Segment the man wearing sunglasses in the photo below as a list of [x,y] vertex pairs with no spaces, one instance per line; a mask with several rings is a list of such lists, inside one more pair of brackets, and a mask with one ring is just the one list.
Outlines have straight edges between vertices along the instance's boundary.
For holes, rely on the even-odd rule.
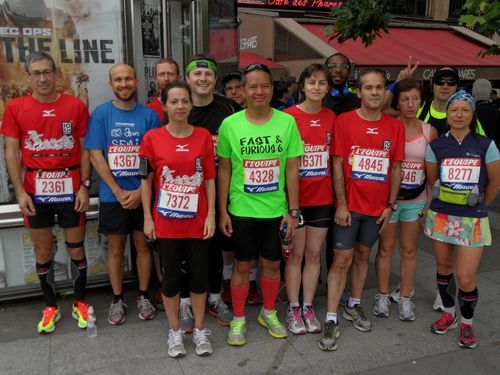
[[348,57],[341,53],[335,53],[327,58],[325,62],[330,71],[332,78],[332,89],[325,99],[324,106],[334,111],[337,116],[342,113],[347,112],[360,107],[361,104],[359,99],[356,94],[350,92],[347,83],[352,68],[351,63]]
[[459,75],[457,69],[450,67],[440,67],[434,74],[432,79],[434,96],[433,100],[426,100],[416,116],[421,120],[434,126],[438,132],[439,137],[445,132],[446,126],[446,105],[450,96],[454,94],[457,90],[459,79]]
[[253,260],[262,258],[262,271],[260,281],[263,298],[263,307],[258,316],[258,322],[266,328],[271,336],[284,339],[287,335],[286,329],[278,319],[275,304],[280,288],[280,262],[281,258],[280,231],[290,240],[297,225],[300,214],[298,198],[298,159],[304,152],[299,132],[293,117],[270,106],[273,93],[273,84],[269,68],[261,64],[253,64],[246,68],[243,74],[242,82],[247,103],[247,108],[226,118],[220,127],[217,150],[219,158],[218,187],[219,226],[222,233],[231,239],[235,259],[231,283],[231,291],[234,317],[230,324],[227,342],[231,345],[244,345],[246,341],[245,305],[250,287],[249,275]]

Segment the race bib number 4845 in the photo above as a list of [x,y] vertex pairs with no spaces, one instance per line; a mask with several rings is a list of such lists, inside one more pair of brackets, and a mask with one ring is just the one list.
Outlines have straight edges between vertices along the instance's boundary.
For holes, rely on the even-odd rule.
[[280,160],[277,158],[274,159],[256,160],[243,160],[244,176],[244,192],[249,193],[261,193],[278,191],[279,189]]
[[136,176],[138,172],[140,161],[138,154],[140,147],[139,145],[123,145],[119,146],[108,146],[108,162],[110,169],[115,177],[123,177]]
[[35,203],[47,204],[50,203],[66,203],[74,201],[73,182],[71,177],[64,171],[42,171],[35,178]]
[[357,148],[353,151],[352,158],[352,180],[365,180],[377,182],[386,182],[388,173],[389,163],[389,151],[384,150]]
[[481,158],[446,158],[441,161],[441,182],[451,186],[455,190],[466,190],[479,182],[479,179],[481,167]]

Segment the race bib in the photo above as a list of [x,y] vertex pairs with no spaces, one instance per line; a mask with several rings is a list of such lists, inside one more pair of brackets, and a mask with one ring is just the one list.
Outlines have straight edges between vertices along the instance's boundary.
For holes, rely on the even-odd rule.
[[277,158],[274,159],[256,160],[243,160],[244,176],[244,192],[249,193],[261,193],[278,191],[279,189],[280,160]]
[[387,182],[387,177],[389,165],[389,151],[385,150],[357,148],[352,152],[352,169],[351,178],[354,180],[364,180],[378,182]]
[[121,145],[119,146],[108,146],[108,162],[110,169],[112,173],[115,177],[124,177],[137,176],[139,167],[140,161],[138,154],[140,147],[139,145]]
[[473,186],[478,184],[481,167],[481,158],[446,158],[441,161],[441,183],[445,184],[454,190],[470,190]]
[[167,218],[174,219],[189,219],[194,218],[197,214],[199,195],[197,191],[197,187],[193,186],[173,184],[166,184],[160,191],[157,207],[157,210],[159,214]]
[[35,203],[45,204],[52,203],[66,203],[74,201],[74,194],[72,177],[68,176],[67,171],[40,171],[35,178],[35,194],[34,199]]
[[401,187],[407,189],[413,189],[421,186],[424,180],[424,162],[410,161],[404,161],[401,163],[402,175]]
[[305,145],[304,148],[305,154],[300,158],[299,163],[299,176],[303,178],[319,177],[324,176],[328,176],[328,162],[329,158],[328,147],[325,145]]

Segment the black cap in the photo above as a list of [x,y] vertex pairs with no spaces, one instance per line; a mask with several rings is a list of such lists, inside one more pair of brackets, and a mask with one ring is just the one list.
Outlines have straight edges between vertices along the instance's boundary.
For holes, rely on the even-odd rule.
[[232,72],[228,74],[222,79],[222,84],[225,85],[230,81],[234,79],[237,79],[241,81],[242,77],[241,78],[241,73],[237,72]]
[[434,74],[432,80],[433,84],[438,79],[443,77],[444,76],[451,76],[457,80],[458,82],[459,78],[459,74],[457,69],[452,67],[440,67]]

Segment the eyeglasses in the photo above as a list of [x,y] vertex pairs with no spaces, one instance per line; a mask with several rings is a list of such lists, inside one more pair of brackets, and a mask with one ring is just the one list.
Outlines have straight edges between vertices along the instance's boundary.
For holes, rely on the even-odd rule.
[[36,70],[34,71],[28,73],[28,74],[33,77],[39,79],[42,75],[48,78],[52,77],[54,75],[55,71],[53,70],[46,70],[40,71]]
[[243,73],[245,75],[253,71],[263,71],[270,75],[271,75],[270,69],[267,66],[263,64],[252,64],[248,66],[247,66]]
[[446,84],[449,86],[455,86],[458,84],[458,80],[456,79],[448,79],[438,78],[440,79],[436,79],[434,83],[435,85],[442,86],[445,84]]
[[331,63],[327,64],[327,66],[329,69],[333,69],[340,68],[343,70],[349,70],[349,64],[345,63]]

